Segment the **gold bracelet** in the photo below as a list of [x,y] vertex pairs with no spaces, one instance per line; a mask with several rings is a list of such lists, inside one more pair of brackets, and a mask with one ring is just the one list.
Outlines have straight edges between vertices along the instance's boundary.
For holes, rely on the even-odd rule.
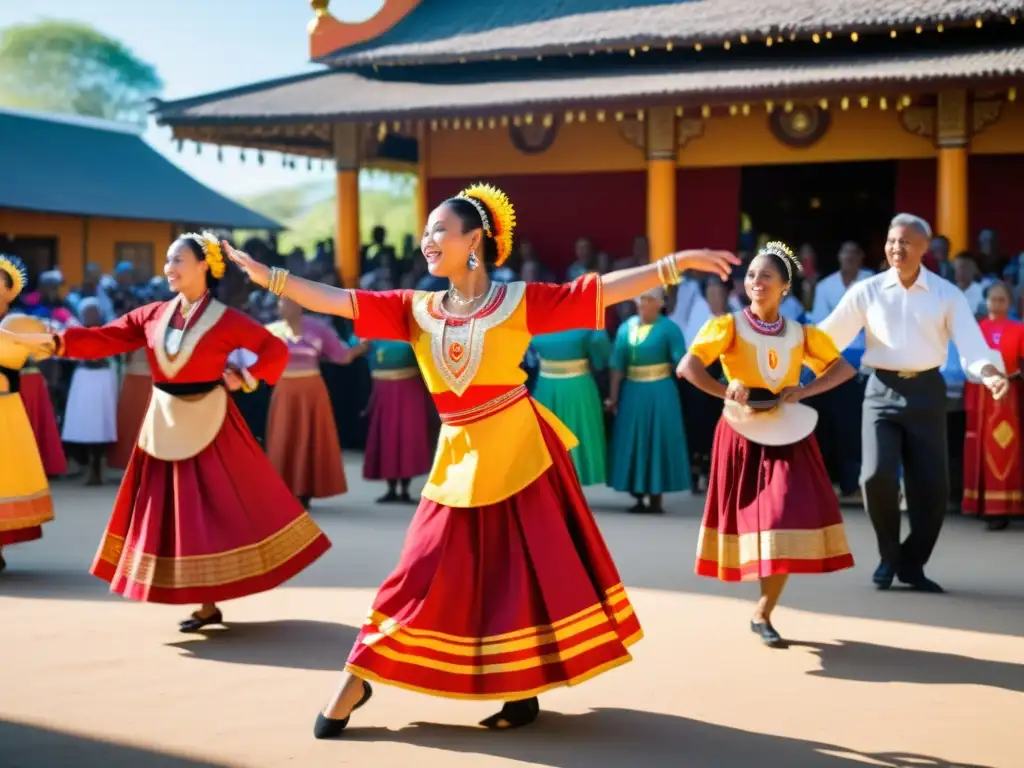
[[281,268],[273,267],[270,271],[270,276],[268,282],[268,290],[275,295],[279,297],[283,294],[287,280],[289,275],[289,271]]
[[656,264],[658,277],[660,282],[663,286],[667,288],[670,284],[664,270],[664,265],[661,259],[656,262]]
[[682,280],[682,278],[674,257],[670,255],[659,260],[659,264],[664,266],[666,277],[665,285],[677,286]]

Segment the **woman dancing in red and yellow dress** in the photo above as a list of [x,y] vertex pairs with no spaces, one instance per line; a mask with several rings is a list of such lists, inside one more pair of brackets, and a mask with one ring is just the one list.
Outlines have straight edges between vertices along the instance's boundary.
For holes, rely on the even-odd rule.
[[[70,328],[55,338],[58,353],[77,359],[97,359],[147,348],[154,382],[150,406],[115,501],[113,513],[91,570],[94,575],[111,583],[111,590],[130,599],[168,604],[201,603],[201,608],[181,624],[182,631],[194,632],[209,624],[222,623],[218,602],[272,589],[300,572],[330,547],[329,542],[275,472],[225,391],[260,378],[274,384],[287,365],[287,346],[248,317],[210,297],[210,278],[222,277],[225,266],[219,243],[208,235],[189,235],[178,238],[169,249],[164,273],[176,295],[171,301],[148,304],[101,328]],[[246,371],[226,370],[226,360],[238,347],[254,351],[258,360]]]
[[1010,396],[996,400],[985,386],[969,382],[965,386],[964,397],[967,425],[964,446],[964,493],[962,503],[963,514],[985,516],[989,530],[1002,530],[1008,526],[1010,517],[1024,514],[1024,458],[1021,437],[1024,390],[1019,375],[1020,361],[1024,356],[1024,324],[1008,319],[1013,293],[1005,283],[997,282],[989,288],[987,298],[988,316],[980,321],[979,325],[990,347],[1001,351],[1007,374],[1012,375]]
[[[0,572],[7,566],[1,553],[4,546],[36,540],[42,537],[42,524],[53,519],[53,506],[46,475],[33,431],[20,395],[20,372],[39,342],[46,343],[45,326],[35,318],[7,314],[10,305],[25,285],[25,267],[17,257],[0,255],[0,370]],[[35,345],[14,331],[39,331]]]
[[503,710],[483,722],[488,728],[517,727],[534,721],[539,711],[536,695],[557,686],[577,684],[631,660],[627,647],[641,637],[640,626],[578,482],[568,451],[577,441],[558,419],[528,396],[520,363],[532,335],[603,326],[606,306],[637,296],[662,282],[678,281],[679,268],[727,273],[735,259],[729,254],[700,251],[672,255],[660,263],[600,276],[589,274],[568,285],[491,283],[486,266],[501,265],[511,248],[514,213],[506,196],[494,188],[478,184],[432,211],[421,244],[431,273],[451,280],[449,292],[389,291],[377,293],[333,288],[289,276],[284,270],[269,270],[244,254],[229,250],[229,254],[255,282],[312,310],[353,318],[357,337],[409,342],[443,420],[438,449],[396,569],[382,586],[347,662],[349,676],[317,721],[314,734],[320,739],[341,735],[352,711],[371,696],[369,679],[443,697],[505,700]]

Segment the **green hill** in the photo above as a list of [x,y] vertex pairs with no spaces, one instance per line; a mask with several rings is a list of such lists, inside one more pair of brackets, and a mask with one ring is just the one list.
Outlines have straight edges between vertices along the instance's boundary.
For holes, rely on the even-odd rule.
[[[315,180],[239,199],[242,204],[278,221],[287,228],[280,236],[279,248],[284,253],[298,246],[311,255],[316,242],[334,237],[336,212],[334,180]],[[386,228],[389,242],[399,249],[406,234],[416,235],[415,206],[415,179],[411,175],[378,171],[361,173],[360,184],[360,220],[361,242],[367,242],[372,228],[378,225]]]

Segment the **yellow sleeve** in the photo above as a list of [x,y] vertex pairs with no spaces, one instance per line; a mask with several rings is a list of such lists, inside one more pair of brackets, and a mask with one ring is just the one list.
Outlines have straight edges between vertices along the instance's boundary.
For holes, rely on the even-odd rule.
[[696,337],[690,345],[687,352],[694,355],[706,366],[713,364],[732,344],[735,336],[735,327],[733,314],[727,314],[717,317],[711,318],[703,325]]
[[804,363],[816,376],[820,375],[840,357],[840,353],[832,339],[827,333],[813,326],[807,325],[803,326],[804,334],[804,348],[803,355]]

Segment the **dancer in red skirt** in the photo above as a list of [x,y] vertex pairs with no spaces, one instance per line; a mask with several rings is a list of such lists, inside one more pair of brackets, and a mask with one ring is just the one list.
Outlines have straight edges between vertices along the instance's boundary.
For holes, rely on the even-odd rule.
[[137,442],[148,409],[153,383],[150,367],[145,349],[138,349],[126,356],[126,364],[118,399],[116,419],[117,427],[117,440],[108,451],[107,462],[109,467],[121,470],[126,469]]
[[[783,319],[778,310],[799,270],[799,263],[783,243],[768,243],[747,269],[745,286],[751,305],[744,311],[707,320],[678,367],[677,373],[705,392],[727,401],[715,433],[707,501],[697,549],[696,573],[726,581],[759,581],[761,593],[750,628],[769,646],[784,645],[770,618],[790,575],[838,571],[853,566],[837,499],[813,434],[817,413],[798,401],[833,388],[856,375],[824,332]],[[729,384],[725,385],[708,374],[705,368],[720,360]],[[800,387],[801,367],[807,365],[818,377],[810,383]]]
[[[115,502],[113,513],[91,570],[94,575],[111,583],[111,590],[130,599],[168,604],[201,603],[201,608],[181,624],[182,631],[193,632],[223,620],[217,602],[272,589],[304,569],[330,547],[329,542],[275,472],[225,391],[257,378],[274,383],[287,365],[287,346],[249,318],[210,297],[211,279],[222,277],[225,266],[219,242],[206,235],[183,235],[169,247],[165,271],[174,299],[141,307],[100,328],[69,328],[54,339],[59,354],[78,359],[96,359],[148,348],[154,383],[150,406]],[[239,347],[254,351],[258,360],[246,371],[226,370],[227,357]]]
[[514,215],[506,195],[491,187],[477,184],[432,211],[421,244],[431,273],[451,281],[448,292],[344,290],[291,277],[284,270],[266,268],[240,252],[228,253],[258,283],[315,311],[353,318],[357,337],[409,342],[443,421],[438,448],[396,570],[383,584],[347,662],[348,677],[314,726],[317,739],[341,735],[352,711],[370,698],[370,679],[438,696],[506,701],[501,711],[482,722],[488,728],[525,726],[538,716],[537,694],[555,687],[577,684],[631,660],[627,647],[641,638],[640,625],[579,484],[568,452],[577,442],[556,417],[528,396],[520,363],[532,335],[603,326],[606,307],[636,296],[664,281],[678,280],[679,269],[709,270],[725,275],[736,259],[730,254],[702,251],[674,254],[658,263],[601,276],[589,274],[568,285],[491,283],[487,267],[501,264],[510,252]]
[[268,326],[268,330],[288,344],[289,362],[272,396],[268,415],[266,449],[271,462],[294,496],[308,509],[311,498],[326,498],[343,494],[347,491],[339,437],[329,393],[320,372],[320,360],[347,365],[353,352],[324,321],[303,315],[302,307],[283,297],[279,302],[278,309],[282,319]]
[[1000,350],[1012,388],[1007,396],[996,399],[986,386],[971,382],[966,383],[964,396],[967,424],[964,446],[964,490],[962,509],[964,514],[984,516],[989,530],[1004,530],[1012,516],[1024,515],[1024,448],[1021,438],[1024,389],[1019,373],[1021,359],[1024,355],[1024,324],[1008,318],[1012,302],[1012,292],[1005,283],[997,282],[988,288],[987,301],[988,316],[978,323],[989,347]]
[[66,457],[64,451],[47,382],[39,367],[31,360],[21,371],[20,382],[20,395],[33,430],[46,475],[50,477],[58,477],[65,474],[68,470]]

